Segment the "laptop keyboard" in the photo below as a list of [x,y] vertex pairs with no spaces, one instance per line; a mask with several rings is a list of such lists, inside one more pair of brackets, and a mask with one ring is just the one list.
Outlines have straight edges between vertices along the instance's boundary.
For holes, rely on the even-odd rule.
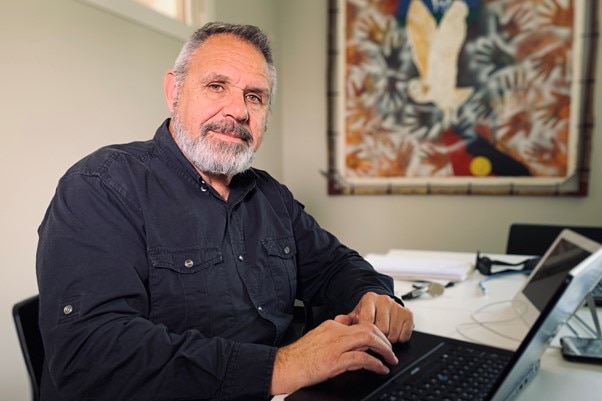
[[458,344],[445,344],[435,358],[430,358],[422,364],[396,378],[369,400],[376,401],[420,401],[424,400],[443,401],[475,401],[484,400],[504,368],[509,362],[511,355],[491,352]]

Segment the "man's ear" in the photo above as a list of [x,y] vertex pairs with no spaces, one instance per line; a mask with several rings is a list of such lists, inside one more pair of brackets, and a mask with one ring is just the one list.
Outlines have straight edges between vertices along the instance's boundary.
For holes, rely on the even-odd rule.
[[176,82],[175,73],[171,70],[166,73],[164,80],[164,94],[167,105],[172,114],[174,110],[174,102],[176,98]]

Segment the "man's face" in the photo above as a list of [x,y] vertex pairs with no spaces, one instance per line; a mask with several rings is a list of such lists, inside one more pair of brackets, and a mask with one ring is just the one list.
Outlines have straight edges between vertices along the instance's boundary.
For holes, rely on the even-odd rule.
[[270,99],[270,79],[268,66],[262,54],[255,47],[229,34],[220,34],[210,38],[197,49],[190,61],[188,72],[179,91],[176,92],[174,74],[169,72],[165,82],[166,96],[173,115],[170,130],[176,142],[190,161],[200,170],[207,173],[231,175],[244,171],[250,166],[255,152],[261,144],[267,121]]

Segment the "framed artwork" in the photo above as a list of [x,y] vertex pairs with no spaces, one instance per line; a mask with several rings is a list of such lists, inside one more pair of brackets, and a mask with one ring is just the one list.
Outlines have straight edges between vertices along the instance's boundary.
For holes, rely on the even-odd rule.
[[329,194],[477,194],[500,195],[587,195],[589,172],[594,62],[597,28],[596,0],[329,0],[328,111],[329,166],[327,173]]

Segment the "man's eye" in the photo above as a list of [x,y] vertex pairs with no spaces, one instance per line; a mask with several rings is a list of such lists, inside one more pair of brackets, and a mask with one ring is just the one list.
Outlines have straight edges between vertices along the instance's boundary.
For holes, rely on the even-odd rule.
[[246,97],[249,102],[257,104],[263,104],[263,100],[260,96],[253,94],[247,94]]
[[208,87],[209,89],[215,92],[219,92],[224,90],[224,89],[223,85],[216,83],[212,83],[208,85]]

